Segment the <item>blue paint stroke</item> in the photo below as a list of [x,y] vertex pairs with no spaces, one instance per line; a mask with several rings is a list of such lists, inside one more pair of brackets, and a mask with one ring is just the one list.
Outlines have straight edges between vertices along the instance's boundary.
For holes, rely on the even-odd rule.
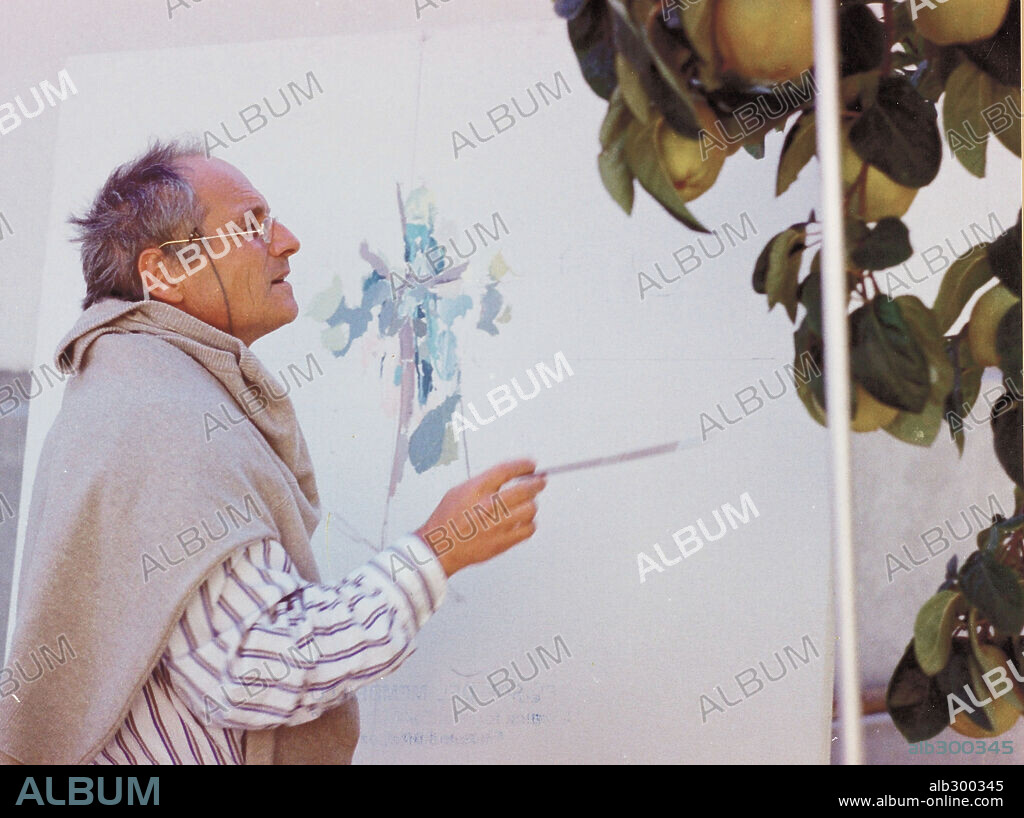
[[481,300],[481,310],[477,328],[481,329],[492,335],[497,335],[499,331],[493,320],[500,314],[503,303],[503,297],[497,289],[497,282],[487,285]]
[[455,393],[438,406],[425,414],[420,424],[409,439],[409,460],[417,473],[422,473],[436,464],[441,457],[445,430],[460,398],[459,393]]

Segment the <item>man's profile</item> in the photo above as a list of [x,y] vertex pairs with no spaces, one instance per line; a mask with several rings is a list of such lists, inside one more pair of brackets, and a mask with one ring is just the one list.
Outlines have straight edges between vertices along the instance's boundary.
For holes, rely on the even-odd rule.
[[[249,348],[253,342],[296,319],[299,310],[288,279],[299,239],[271,214],[269,204],[238,169],[188,142],[159,143],[112,173],[85,214],[75,218],[86,286],[82,315],[56,349],[57,364],[73,375],[40,455],[28,518],[14,634],[7,661],[12,678],[0,680],[0,758],[10,763],[179,764],[349,763],[359,735],[356,689],[394,671],[413,650],[414,637],[445,597],[448,578],[466,566],[488,560],[535,533],[536,496],[546,483],[528,459],[505,462],[450,490],[421,528],[405,536],[333,585],[321,581],[309,542],[321,516],[314,469],[290,399]],[[510,512],[466,541],[423,537],[497,503]],[[203,416],[225,403],[246,420],[220,435],[207,436]],[[61,662],[51,662],[40,646],[66,645]]]

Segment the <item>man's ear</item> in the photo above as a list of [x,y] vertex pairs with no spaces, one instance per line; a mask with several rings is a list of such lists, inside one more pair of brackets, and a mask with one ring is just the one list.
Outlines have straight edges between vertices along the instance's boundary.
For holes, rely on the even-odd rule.
[[173,270],[168,269],[166,258],[159,248],[147,248],[140,254],[137,266],[137,272],[140,276],[143,288],[149,292],[149,298],[172,304],[179,304],[184,300],[184,295],[179,284],[185,278],[184,274],[179,276],[174,274]]

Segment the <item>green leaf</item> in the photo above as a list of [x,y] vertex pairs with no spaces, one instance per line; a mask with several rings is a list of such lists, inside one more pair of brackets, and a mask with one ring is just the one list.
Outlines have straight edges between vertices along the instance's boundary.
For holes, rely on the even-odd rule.
[[[990,124],[997,139],[1012,153],[1019,158],[1021,154],[1021,94],[1020,89],[993,82],[990,91],[989,107],[992,120]],[[1003,116],[997,116],[1001,109]]]
[[913,743],[929,739],[940,733],[948,725],[948,709],[945,698],[935,679],[926,675],[917,663],[913,639],[908,645],[900,661],[894,670],[887,687],[886,696],[887,709],[895,725],[908,742]]
[[921,412],[915,413],[901,411],[896,418],[883,428],[887,433],[900,440],[909,444],[927,447],[933,443],[941,428],[945,416],[943,403],[929,401]]
[[960,587],[968,602],[975,607],[988,621],[1005,634],[1018,634],[1024,627],[1024,592],[1016,573],[1010,568],[998,562],[991,552],[976,551],[969,556],[960,571]]
[[764,158],[765,154],[764,136],[762,135],[759,141],[745,142],[742,147],[746,152],[754,158],[759,160]]
[[633,116],[643,124],[648,124],[650,117],[651,102],[639,79],[635,68],[620,54],[616,54],[615,61],[615,68],[618,79],[618,89],[624,102]]
[[949,345],[953,375],[953,382],[944,404],[944,415],[961,457],[964,449],[963,421],[969,414],[980,392],[981,380],[984,368],[976,364],[963,334],[949,341]]
[[813,112],[805,112],[796,121],[787,134],[782,148],[777,175],[775,196],[779,196],[787,190],[796,179],[803,168],[816,153],[816,132]]
[[974,293],[992,278],[993,274],[989,265],[987,253],[983,251],[987,244],[982,243],[958,258],[952,263],[944,275],[933,308],[939,330],[945,333],[957,319]]
[[920,346],[913,336],[896,303],[885,298],[877,297],[856,310],[850,315],[851,371],[855,379],[876,399],[891,406],[915,413],[923,410],[931,390],[928,362]]
[[603,149],[598,156],[598,164],[602,182],[611,196],[627,214],[631,214],[634,200],[633,176],[626,159],[625,148],[629,124],[632,120],[623,100],[621,91],[617,88],[612,97],[600,134]]
[[815,374],[806,362],[810,358],[819,373],[824,373],[823,358],[823,347],[821,338],[809,328],[806,316],[799,328],[794,333],[794,369],[803,373],[809,373],[807,377],[794,377],[798,396],[813,419],[822,426],[828,426],[825,408],[823,376]]
[[765,292],[768,297],[769,311],[777,304],[783,304],[792,323],[796,317],[798,277],[806,233],[802,230],[791,227],[776,236],[771,242],[764,277]]
[[852,147],[859,157],[880,170],[896,182],[907,187],[920,188],[932,182],[938,173],[942,155],[942,142],[936,121],[937,117],[934,105],[922,97],[905,77],[882,77],[879,82],[877,96],[873,104],[866,108],[851,128],[849,138]]
[[1011,306],[1002,317],[997,327],[996,336],[996,347],[1000,360],[1000,367],[1005,378],[1012,378],[1019,394],[1021,385],[1022,355],[1022,305],[1019,300],[1015,305]]
[[899,218],[887,217],[880,220],[872,231],[851,250],[850,256],[852,261],[858,268],[866,270],[884,270],[908,260],[913,252],[909,239],[909,230]]
[[963,596],[960,592],[945,590],[937,593],[922,606],[915,620],[913,641],[916,659],[921,670],[928,676],[933,676],[943,669],[949,661],[952,648],[952,638],[959,621],[959,616],[967,611]]
[[989,264],[992,271],[1007,288],[1019,298],[1022,294],[1022,244],[1021,211],[1019,211],[1016,224],[998,237],[988,246],[987,253]]
[[624,150],[621,144],[617,143],[613,148],[603,151],[598,156],[598,163],[600,175],[605,188],[626,214],[631,214],[634,200],[634,192],[633,177],[624,157]]
[[605,4],[590,2],[577,15],[567,23],[569,39],[577,58],[584,79],[595,93],[605,99],[609,99],[616,85],[616,79],[613,62],[615,51],[613,40],[610,14]]
[[982,108],[987,106],[991,96],[993,80],[968,61],[964,61],[957,67],[947,81],[943,105],[943,124],[950,147],[955,156],[968,171],[978,178],[984,178],[989,127],[982,113]]
[[629,168],[644,188],[673,216],[688,227],[696,231],[706,233],[710,233],[689,211],[677,193],[661,162],[654,140],[654,132],[662,118],[653,118],[649,124],[644,126],[634,120],[630,125],[625,144],[625,152]]
[[599,140],[602,148],[607,148],[624,136],[629,125],[633,120],[630,110],[626,105],[621,90],[617,88],[610,98],[608,107],[599,132]]
[[635,70],[637,79],[649,99],[673,129],[686,136],[697,138],[701,127],[689,93],[680,81],[668,82],[659,67],[659,57],[647,41],[644,33],[635,24],[621,0],[609,0],[608,5],[613,13],[611,17],[615,43],[620,53]]

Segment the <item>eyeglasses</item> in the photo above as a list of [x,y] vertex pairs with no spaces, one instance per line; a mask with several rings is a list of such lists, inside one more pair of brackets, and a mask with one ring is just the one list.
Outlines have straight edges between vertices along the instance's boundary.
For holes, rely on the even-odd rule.
[[[234,236],[246,236],[251,243],[257,236],[262,237],[268,247],[272,244],[275,217],[267,215],[259,227],[251,230],[243,231],[220,232],[216,235],[210,236],[192,236],[188,239],[168,241],[160,244],[158,249],[168,245],[182,243],[186,244],[216,238],[225,239]],[[193,233],[199,232],[195,229]]]

